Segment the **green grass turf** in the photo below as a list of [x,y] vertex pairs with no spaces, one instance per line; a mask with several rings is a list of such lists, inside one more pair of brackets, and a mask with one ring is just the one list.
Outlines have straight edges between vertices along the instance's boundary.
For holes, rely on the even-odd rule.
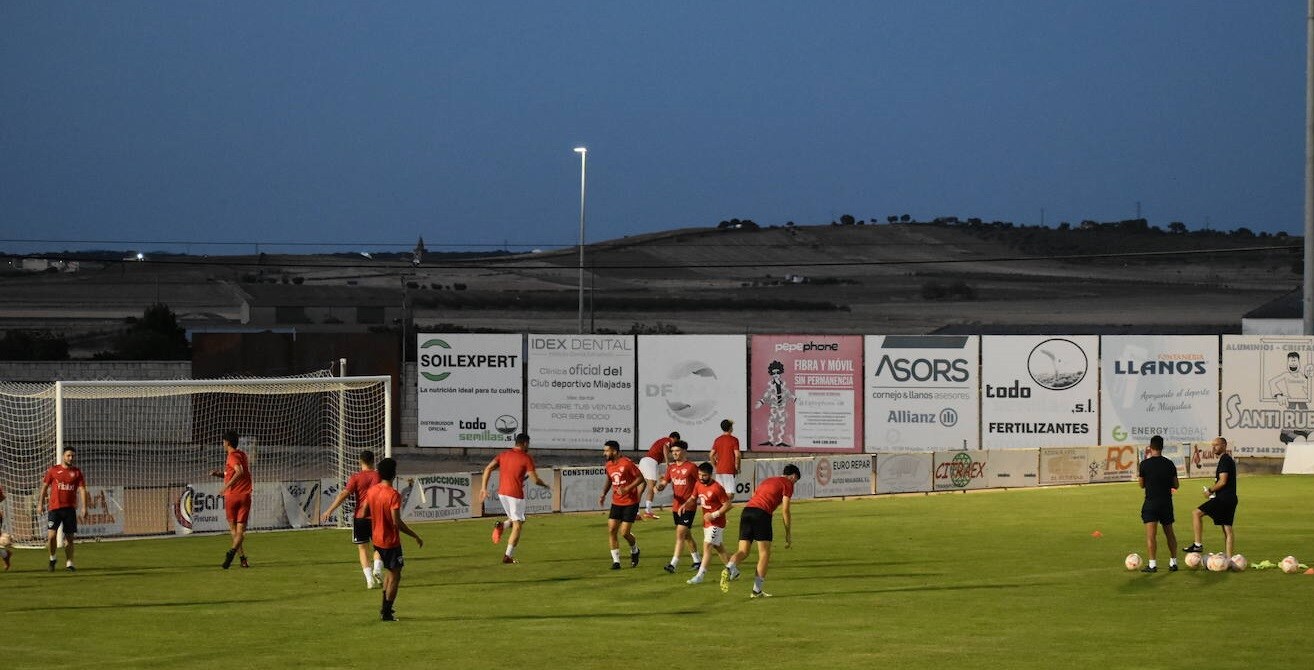
[[[0,576],[7,667],[254,667],[647,668],[651,667],[944,668],[1314,667],[1314,649],[1302,635],[1314,613],[1314,577],[1253,570],[1246,573],[1128,573],[1121,565],[1127,552],[1145,553],[1139,514],[1141,493],[1132,483],[1067,488],[796,502],[794,548],[778,542],[767,585],[773,599],[749,601],[752,558],[727,596],[713,582],[687,587],[688,557],[675,577],[662,571],[673,544],[669,518],[636,524],[644,559],[639,568],[610,572],[603,519],[598,513],[531,518],[519,551],[520,565],[501,565],[486,519],[419,525],[428,544],[421,550],[405,537],[406,566],[394,625],[378,622],[379,591],[366,591],[346,530],[257,533],[247,539],[253,569],[218,569],[226,541],[217,536],[80,544],[77,574],[47,573],[42,551],[19,550],[12,570]],[[1314,476],[1242,477],[1236,548],[1255,562],[1291,554],[1314,565]],[[1176,504],[1181,545],[1190,542],[1190,511],[1200,496],[1182,495]],[[1206,520],[1205,549],[1220,549],[1221,533]],[[1183,492],[1198,491],[1198,480],[1183,482]]]

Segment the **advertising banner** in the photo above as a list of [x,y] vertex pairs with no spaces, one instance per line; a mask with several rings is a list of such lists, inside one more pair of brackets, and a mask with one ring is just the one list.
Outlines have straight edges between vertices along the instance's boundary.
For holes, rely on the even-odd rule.
[[1218,416],[1217,392],[1219,381],[1218,336],[1103,336],[1100,341],[1101,369],[1101,444],[1147,444],[1152,436],[1161,435],[1166,443],[1206,440],[1217,434]]
[[78,521],[78,535],[84,537],[106,537],[124,534],[124,523],[125,517],[123,504],[124,494],[124,487],[111,487],[89,486],[87,488],[90,504],[86,511],[87,519]]
[[794,464],[800,469],[801,479],[795,483],[794,494],[790,500],[812,499],[816,497],[816,459],[808,457],[791,458],[783,458],[759,459],[753,461],[753,480],[755,485],[768,478],[782,475],[783,468],[787,465]]
[[561,477],[560,508],[562,512],[574,512],[610,509],[610,493],[601,505],[598,499],[607,482],[604,466],[592,466],[590,467],[567,467],[560,470]]
[[516,433],[521,432],[523,392],[523,337],[518,334],[420,334],[417,339],[417,441],[419,447],[494,447],[511,444]]
[[[553,493],[554,471],[549,468],[535,468],[539,478],[550,486],[546,488],[539,486],[527,477],[524,485],[526,514],[547,514],[555,511]],[[488,488],[490,492],[483,505],[483,515],[488,516],[504,515],[505,511],[497,494],[500,483],[501,469],[491,472]],[[482,476],[482,472],[472,474],[473,485],[476,492]]]
[[791,451],[862,452],[861,434],[863,405],[861,372],[863,336],[801,335],[753,335],[751,339],[751,371],[750,396],[752,403],[749,449],[755,451]]
[[[1190,446],[1184,443],[1166,443],[1162,455],[1172,461],[1176,467],[1179,479],[1189,477]],[[1141,448],[1140,452],[1142,460],[1145,458],[1145,450]]]
[[472,476],[468,473],[446,473],[410,476],[398,476],[399,491],[401,495],[401,515],[404,521],[430,521],[434,520],[468,518],[475,516]]
[[869,495],[873,493],[873,457],[869,455],[856,455],[854,456],[820,456],[815,458],[816,497],[829,497]]
[[987,456],[989,465],[986,477],[988,488],[1009,488],[1032,487],[1039,485],[1039,449],[1007,449],[990,451]]
[[1142,449],[1136,445],[1125,444],[1121,445],[1110,444],[1088,447],[1088,466],[1089,482],[1094,483],[1119,482],[1137,480],[1139,463],[1144,457]]
[[934,467],[933,490],[938,491],[969,490],[986,488],[989,469],[987,460],[992,452],[978,450],[934,451]]
[[626,451],[635,449],[635,340],[633,336],[575,335],[528,335],[528,423],[535,448],[600,449],[605,440],[616,440]]
[[694,451],[706,451],[721,432],[719,424],[722,419],[731,419],[739,426],[747,426],[747,340],[743,335],[638,335],[638,449],[645,449],[655,441],[677,430]]
[[896,336],[865,336],[865,451],[870,452],[923,452],[938,449],[979,449],[979,336],[900,335]]
[[876,455],[876,494],[885,494],[927,492],[932,490],[932,479],[934,466],[932,453],[910,453],[882,454]]
[[1222,433],[1228,440],[1230,450],[1234,457],[1251,456],[1282,457],[1287,444],[1311,442],[1310,436],[1314,429],[1314,411],[1311,407],[1311,398],[1314,394],[1314,336],[1264,336],[1224,335],[1223,340]]
[[[319,510],[327,510],[335,498],[345,485],[345,481],[339,481],[335,479],[325,478],[320,480],[319,498]],[[339,525],[347,525],[344,520],[348,521],[354,516],[355,504],[351,496],[346,499],[332,514],[325,524],[334,526]]]
[[1039,461],[1039,484],[1043,486],[1054,485],[1084,484],[1090,482],[1089,467],[1089,459],[1090,447],[1073,447],[1069,448],[1044,448],[1040,450]]
[[1213,477],[1216,471],[1219,458],[1213,454],[1212,439],[1209,441],[1188,443],[1185,447],[1188,451],[1188,468],[1190,477]]
[[219,493],[223,486],[220,482],[208,482],[199,484],[192,484],[184,487],[174,507],[175,530],[177,534],[188,534],[192,532],[211,532],[228,530],[223,503],[223,498]]
[[280,485],[283,509],[289,525],[294,529],[318,526],[320,483],[315,480],[306,481],[284,482]]
[[982,446],[986,449],[1088,445],[1097,439],[1098,353],[1098,336],[1049,337],[1045,336],[983,336],[982,341]]

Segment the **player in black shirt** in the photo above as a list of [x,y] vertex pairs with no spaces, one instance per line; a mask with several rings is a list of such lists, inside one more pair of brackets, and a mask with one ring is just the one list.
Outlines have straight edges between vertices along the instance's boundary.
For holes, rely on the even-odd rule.
[[1184,550],[1187,553],[1203,552],[1202,542],[1203,516],[1209,516],[1216,526],[1222,526],[1225,542],[1225,555],[1229,557],[1234,555],[1234,540],[1233,523],[1238,501],[1236,490],[1237,469],[1235,461],[1227,451],[1227,439],[1217,436],[1212,443],[1213,452],[1219,459],[1216,469],[1214,485],[1204,487],[1204,494],[1208,499],[1193,512],[1193,521],[1194,543]]
[[1169,571],[1177,572],[1177,542],[1173,526],[1175,520],[1173,507],[1172,496],[1178,485],[1177,468],[1171,460],[1162,456],[1163,438],[1155,434],[1151,439],[1146,451],[1148,456],[1139,464],[1138,473],[1139,486],[1146,492],[1140,515],[1145,526],[1148,563],[1141,572],[1152,573],[1157,572],[1157,526],[1162,525],[1170,556]]

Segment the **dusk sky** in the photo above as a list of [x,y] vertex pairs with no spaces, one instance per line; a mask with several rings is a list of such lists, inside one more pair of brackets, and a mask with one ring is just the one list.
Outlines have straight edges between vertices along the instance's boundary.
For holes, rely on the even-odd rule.
[[423,2],[267,1],[183,2],[5,0],[0,15],[0,252],[122,247],[212,254],[311,250],[315,244],[331,250],[403,250],[421,236],[431,249],[566,247],[578,236],[580,160],[573,147],[588,146],[588,239],[594,241],[672,228],[714,226],[725,218],[750,218],[761,224],[825,224],[847,212],[862,220],[906,213],[920,219],[951,215],[1030,224],[1108,220],[1146,216],[1151,224],[1299,233],[1303,226],[1306,2],[1298,0],[886,0],[791,2]]

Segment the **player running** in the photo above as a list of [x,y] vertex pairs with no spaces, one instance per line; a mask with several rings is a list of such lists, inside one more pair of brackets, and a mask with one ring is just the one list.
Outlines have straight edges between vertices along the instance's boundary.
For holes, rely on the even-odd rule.
[[[364,449],[359,455],[359,471],[351,476],[327,509],[321,516],[321,523],[327,523],[333,512],[350,496],[353,501],[354,513],[352,521],[352,542],[357,546],[360,565],[365,579],[367,589],[382,586],[382,562],[378,553],[369,551],[368,545],[371,541],[372,530],[371,521],[364,513],[363,507],[364,497],[367,491],[380,481],[378,473],[374,468],[374,452]],[[373,560],[371,566],[371,552]]]
[[659,466],[671,461],[671,448],[674,443],[680,440],[680,433],[672,431],[667,437],[660,438],[653,443],[645,454],[640,460],[638,465],[646,481],[647,488],[644,498],[644,511],[640,517],[644,519],[655,519],[659,517],[652,512],[652,503],[657,489]]
[[[47,515],[47,545],[49,557],[48,569],[53,573],[56,565],[56,540],[58,531],[62,528],[65,538],[66,571],[74,572],[74,548],[79,518],[85,521],[90,508],[90,502],[85,480],[81,470],[73,465],[76,453],[72,447],[66,447],[62,453],[62,462],[48,469],[43,479],[43,483],[37,498],[39,502],[38,512],[45,508],[49,491],[49,505]],[[82,512],[78,513],[79,492]]]
[[612,561],[611,570],[621,569],[618,535],[623,536],[629,546],[631,567],[637,567],[641,553],[631,529],[638,513],[639,501],[646,484],[641,472],[631,460],[620,453],[620,444],[614,440],[607,440],[604,445],[606,483],[597,504],[603,505],[609,490],[613,496],[608,523],[609,544]]
[[513,448],[504,451],[495,456],[484,469],[478,495],[478,503],[482,504],[488,496],[488,487],[492,470],[500,470],[498,493],[498,498],[508,518],[506,522],[500,520],[495,523],[492,533],[493,544],[500,542],[504,530],[509,524],[511,531],[502,560],[502,564],[514,564],[518,562],[514,555],[526,518],[525,481],[527,477],[533,479],[537,485],[546,488],[550,487],[537,474],[533,458],[528,453],[530,438],[527,434],[521,433],[516,436]]
[[760,482],[741,515],[738,550],[730,559],[721,574],[720,587],[723,592],[729,592],[729,582],[739,578],[738,563],[746,558],[753,543],[757,542],[758,558],[751,598],[771,597],[769,593],[762,591],[769,563],[771,544],[773,538],[772,515],[779,506],[781,510],[785,533],[785,546],[788,550],[792,545],[790,499],[793,494],[794,484],[801,478],[801,472],[794,464],[784,466],[781,476],[770,477]]
[[698,584],[703,582],[710,560],[710,553],[714,550],[724,563],[728,563],[729,556],[722,545],[727,513],[733,506],[730,495],[724,489],[713,477],[713,467],[710,463],[704,462],[698,466],[699,478],[694,490],[697,501],[703,512],[703,560],[697,567],[698,573],[686,582],[690,584]]
[[672,559],[664,568],[667,573],[677,572],[681,549],[687,545],[691,553],[694,570],[699,569],[701,560],[697,549],[690,535],[692,526],[697,509],[697,500],[693,492],[698,480],[698,467],[686,459],[687,443],[683,441],[677,441],[669,446],[671,461],[656,488],[662,491],[668,483],[672,486],[673,494],[672,515],[675,527],[675,544]]
[[253,485],[248,457],[245,451],[238,448],[240,437],[236,430],[226,430],[221,437],[226,454],[225,467],[221,470],[217,469],[211,472],[212,476],[223,478],[224,485],[219,494],[224,498],[225,514],[229,525],[232,542],[230,549],[226,551],[225,558],[221,565],[222,569],[229,569],[236,555],[240,555],[240,565],[244,568],[250,567],[244,548],[244,537],[251,509]]
[[401,496],[392,485],[396,475],[397,465],[394,459],[386,458],[378,463],[379,482],[367,491],[364,503],[365,512],[371,520],[372,531],[371,538],[374,549],[380,556],[385,570],[383,582],[380,620],[390,622],[397,620],[393,606],[397,597],[404,561],[399,531],[415,539],[418,547],[423,548],[424,541],[400,518]]

